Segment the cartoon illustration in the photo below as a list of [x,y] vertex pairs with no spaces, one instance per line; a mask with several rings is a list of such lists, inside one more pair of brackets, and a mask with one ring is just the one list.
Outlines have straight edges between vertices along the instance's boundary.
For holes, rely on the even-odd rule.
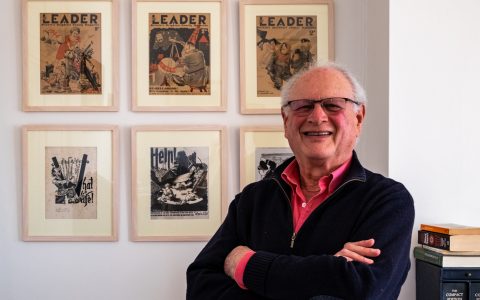
[[307,38],[302,38],[300,42],[300,45],[294,50],[292,54],[291,65],[291,70],[292,74],[299,72],[307,67],[314,62],[313,56],[311,52],[311,41]]
[[208,148],[204,147],[196,148],[191,147],[181,148],[172,147],[174,148],[150,148],[151,162],[151,218],[170,216],[184,217],[203,216],[208,216]]
[[290,71],[291,63],[291,57],[290,48],[289,44],[284,42],[276,45],[266,66],[266,69],[271,80],[273,82],[276,89],[280,90],[282,86],[284,81],[288,80],[292,75]]
[[101,31],[100,14],[81,14],[89,17],[85,17],[82,22],[78,22],[78,14],[70,14],[42,14],[40,28],[41,32],[40,55],[41,60],[40,64],[41,94],[101,94],[101,64],[100,59]]
[[256,174],[255,179],[256,181],[264,179],[270,177],[278,166],[284,161],[294,155],[289,147],[259,147],[255,149]]
[[257,16],[257,26],[256,30],[257,36],[256,46],[257,54],[257,96],[271,97],[280,95],[280,91],[285,81],[287,80],[294,74],[301,71],[316,60],[317,53],[316,40],[317,42],[316,16]]
[[181,86],[188,85],[192,93],[194,89],[198,89],[201,92],[207,92],[208,74],[207,70],[204,56],[203,52],[195,48],[194,44],[190,42],[187,42],[184,47],[182,51],[182,56],[180,59],[180,65],[183,65],[183,70],[184,72],[182,76],[177,75],[173,73],[173,78],[174,82]]
[[150,95],[210,95],[210,80],[209,76],[210,60],[210,42],[209,38],[210,14],[159,14],[151,13],[150,18],[151,22],[150,26],[149,73],[149,91]]
[[96,148],[86,147],[46,147],[46,160],[51,162],[47,166],[45,187],[46,193],[45,197],[46,215],[47,218],[96,218]]
[[262,158],[259,163],[257,167],[258,172],[260,175],[262,179],[271,175],[272,175],[277,166],[276,162],[272,160]]

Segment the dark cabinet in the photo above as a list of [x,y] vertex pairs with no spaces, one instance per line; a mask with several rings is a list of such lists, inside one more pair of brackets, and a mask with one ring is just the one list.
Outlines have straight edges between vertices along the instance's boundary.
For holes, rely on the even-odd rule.
[[445,268],[417,259],[416,262],[416,300],[480,300],[480,268]]

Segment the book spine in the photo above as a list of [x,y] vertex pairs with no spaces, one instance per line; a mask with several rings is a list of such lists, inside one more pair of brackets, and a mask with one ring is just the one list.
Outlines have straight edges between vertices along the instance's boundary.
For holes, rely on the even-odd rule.
[[417,259],[433,264],[438,266],[443,267],[443,254],[439,253],[428,251],[421,247],[415,247],[414,250],[414,257]]
[[444,282],[442,285],[442,300],[468,300],[468,296],[467,289],[466,287],[467,283],[461,282]]
[[480,282],[472,282],[470,288],[470,300],[480,300]]
[[449,235],[432,232],[424,230],[419,230],[418,233],[418,243],[423,245],[427,245],[433,247],[446,250],[450,250],[450,237]]
[[421,224],[420,227],[421,230],[433,232],[437,232],[443,234],[449,234],[449,229],[447,228],[439,227],[431,225],[423,224]]

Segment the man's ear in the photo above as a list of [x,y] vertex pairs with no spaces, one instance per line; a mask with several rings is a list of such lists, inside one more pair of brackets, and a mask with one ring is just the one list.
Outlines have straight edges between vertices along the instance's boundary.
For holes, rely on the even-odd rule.
[[359,131],[360,133],[365,116],[366,112],[366,108],[364,104],[362,104],[359,108],[356,114],[357,124],[357,128]]
[[285,112],[283,106],[281,109],[281,113],[283,121],[284,133],[284,135],[287,139],[287,127],[286,123],[287,125],[288,114]]

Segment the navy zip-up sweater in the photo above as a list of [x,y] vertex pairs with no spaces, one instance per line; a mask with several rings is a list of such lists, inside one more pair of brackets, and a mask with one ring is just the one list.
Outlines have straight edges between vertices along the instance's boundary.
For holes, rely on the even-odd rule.
[[[282,164],[270,178],[249,185],[231,202],[226,220],[187,270],[187,299],[309,299],[315,297],[329,296],[345,299],[396,299],[405,280],[410,266],[409,256],[414,213],[413,199],[404,186],[393,180],[367,170],[362,167],[354,152],[351,166],[342,183],[308,218],[294,237],[293,220],[290,200],[291,190],[288,184],[282,180],[280,175],[293,158]],[[248,290],[241,290],[234,280],[225,275],[223,268],[224,261],[229,252],[238,245],[244,245],[256,251],[247,264],[244,274],[244,282]],[[375,238],[375,248],[381,249],[381,254],[372,265],[355,262],[347,262],[346,258],[333,256],[348,242],[370,239]]]

